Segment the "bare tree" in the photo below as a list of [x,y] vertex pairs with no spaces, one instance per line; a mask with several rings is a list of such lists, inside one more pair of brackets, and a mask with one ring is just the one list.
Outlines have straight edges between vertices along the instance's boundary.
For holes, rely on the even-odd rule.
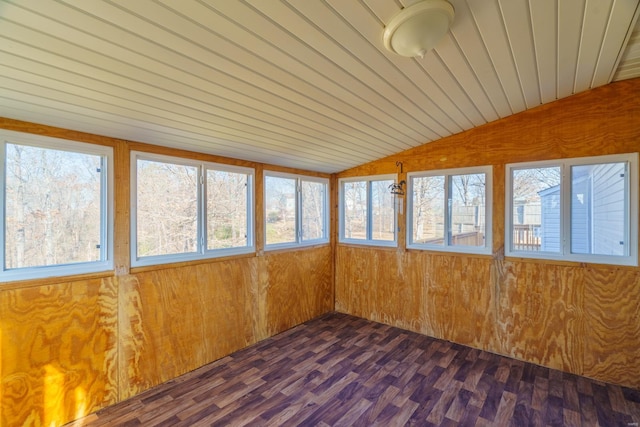
[[93,261],[100,259],[101,229],[101,156],[13,144],[6,144],[6,192],[5,196],[6,220],[5,263],[7,268],[19,268]]
[[137,167],[137,224],[138,256],[144,256],[185,253],[197,251],[197,222],[198,200],[197,189],[198,167],[138,159]]

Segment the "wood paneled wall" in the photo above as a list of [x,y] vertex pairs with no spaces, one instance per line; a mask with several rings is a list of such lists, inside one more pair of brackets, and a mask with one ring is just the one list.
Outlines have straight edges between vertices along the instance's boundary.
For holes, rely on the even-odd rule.
[[[615,83],[565,99],[344,172],[337,177],[396,173],[396,161],[402,161],[404,172],[486,165],[493,165],[493,256],[480,256],[405,250],[402,242],[398,250],[340,245],[336,248],[336,310],[554,368],[640,389],[640,268],[520,259],[504,257],[505,167],[506,163],[636,152],[640,151],[640,79]],[[399,219],[404,235],[406,219],[402,214]]]
[[[333,309],[334,305],[332,246],[328,245],[288,251],[264,252],[261,172],[266,168],[296,173],[304,172],[107,138],[0,118],[1,128],[114,146],[116,167],[115,272],[103,274],[0,284],[0,426],[38,425],[60,425],[122,400]],[[143,150],[256,168],[256,220],[257,254],[179,264],[131,269],[129,259],[129,150]]]

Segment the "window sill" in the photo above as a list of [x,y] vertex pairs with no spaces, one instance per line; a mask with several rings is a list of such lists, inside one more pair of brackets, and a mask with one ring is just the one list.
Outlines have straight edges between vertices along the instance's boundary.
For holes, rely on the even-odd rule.
[[256,258],[256,251],[251,252],[224,256],[212,257],[181,261],[161,263],[150,265],[132,267],[130,271],[131,274],[142,273],[150,271],[178,268],[197,265],[215,263],[248,258]]
[[330,242],[328,241],[326,242],[317,243],[302,245],[296,245],[276,246],[264,249],[258,256],[266,256],[272,254],[284,253],[289,252],[297,251],[314,249],[322,247],[326,247],[330,246]]
[[106,270],[108,271],[86,273],[69,275],[63,275],[40,278],[22,279],[3,282],[0,282],[0,290],[4,291],[6,290],[30,288],[64,283],[68,283],[82,281],[87,281],[115,276],[114,270]]
[[391,251],[395,252],[399,250],[399,247],[396,245],[392,246],[386,245],[379,245],[368,243],[341,242],[339,242],[338,245],[340,247],[345,247],[365,249],[371,249],[387,251]]
[[638,266],[619,264],[613,264],[579,261],[555,259],[540,258],[518,257],[511,255],[504,257],[505,262],[520,263],[554,265],[559,266],[574,267],[586,269],[596,269],[600,270],[605,269],[612,269],[624,271],[638,271]]

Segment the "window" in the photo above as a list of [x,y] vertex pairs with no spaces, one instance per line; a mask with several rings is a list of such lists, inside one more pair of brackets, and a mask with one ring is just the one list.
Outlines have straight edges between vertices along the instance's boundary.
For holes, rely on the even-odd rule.
[[237,248],[251,246],[249,229],[253,223],[250,213],[252,212],[251,198],[249,193],[252,175],[245,173],[240,173],[229,170],[224,170],[220,169],[206,169],[206,192],[207,234],[207,249]]
[[491,253],[491,194],[492,172],[491,167],[461,169],[440,171],[408,173],[408,205],[407,248],[473,253]]
[[637,231],[638,217],[637,210],[638,156],[634,154],[570,159],[546,162],[507,165],[506,254],[512,256],[627,265],[637,265]]
[[265,172],[265,216],[266,220],[265,233],[266,248],[270,249],[322,243],[328,242],[328,180],[326,179],[271,172]]
[[2,225],[0,252],[2,260],[0,280],[5,281],[89,273],[113,269],[112,232],[112,198],[113,157],[111,148],[107,147],[8,131],[0,131],[4,140],[0,148],[3,161],[1,177],[2,207],[0,214]]
[[142,153],[132,153],[132,265],[137,266],[240,254],[254,252],[253,235],[253,169],[201,162],[185,159]]
[[385,246],[396,246],[397,242],[396,235],[397,222],[394,198],[389,187],[395,183],[395,175],[386,175],[384,176],[349,178],[340,180],[340,241],[346,243],[363,244]]

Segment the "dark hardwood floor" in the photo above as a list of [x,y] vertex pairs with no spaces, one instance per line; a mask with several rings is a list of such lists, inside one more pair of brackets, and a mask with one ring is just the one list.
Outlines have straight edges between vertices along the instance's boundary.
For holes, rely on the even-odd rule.
[[339,313],[330,313],[226,357],[128,400],[70,424],[70,426],[298,426],[400,426],[404,425],[525,426],[637,426],[640,421],[640,392],[519,361]]

